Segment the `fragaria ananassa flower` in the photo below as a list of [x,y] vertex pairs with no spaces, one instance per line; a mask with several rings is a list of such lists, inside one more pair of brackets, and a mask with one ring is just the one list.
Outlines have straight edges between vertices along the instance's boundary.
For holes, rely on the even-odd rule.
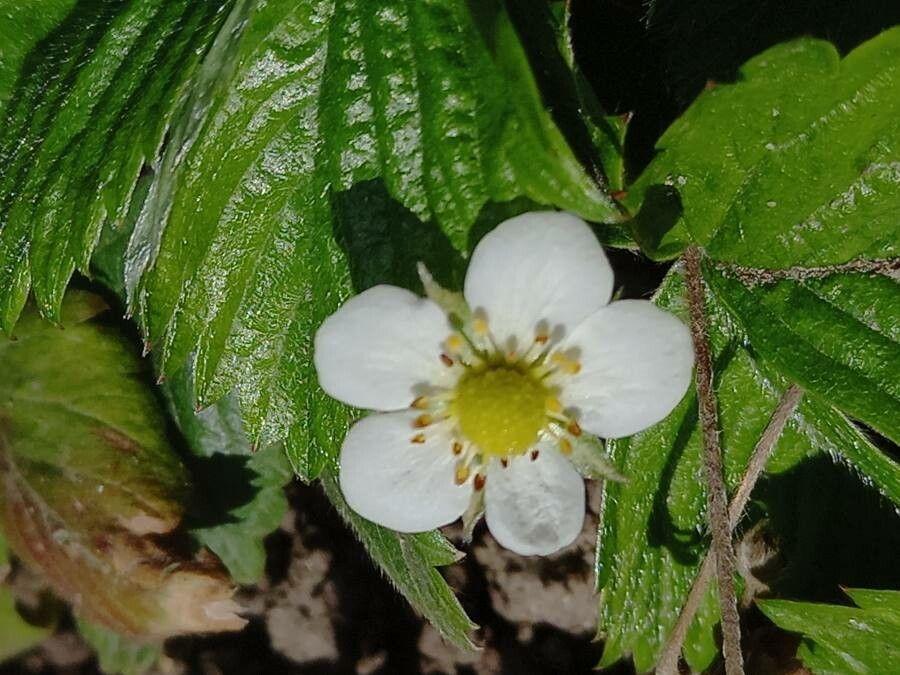
[[368,519],[401,532],[422,532],[484,512],[489,530],[500,544],[522,555],[549,554],[571,543],[580,531],[585,513],[585,487],[576,465],[584,466],[582,452],[595,453],[602,465],[603,453],[595,446],[585,448],[583,433],[606,438],[629,436],[663,419],[684,395],[691,378],[693,356],[689,331],[678,319],[643,300],[611,301],[614,276],[605,254],[588,225],[573,215],[557,212],[531,212],[503,222],[480,242],[471,256],[462,297],[439,288],[422,268],[428,299],[394,286],[378,285],[354,297],[323,323],[315,338],[315,364],[321,386],[331,396],[350,405],[378,412],[355,423],[342,444],[339,481],[349,506]]

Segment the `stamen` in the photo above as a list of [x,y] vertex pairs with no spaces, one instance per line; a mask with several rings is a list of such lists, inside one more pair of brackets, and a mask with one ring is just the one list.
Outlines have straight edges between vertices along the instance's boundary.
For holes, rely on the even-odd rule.
[[538,344],[542,345],[546,344],[549,340],[549,335],[545,333],[538,333],[535,337],[534,341]]
[[561,414],[563,409],[561,403],[557,398],[553,397],[554,398],[548,398],[546,402],[546,407],[549,412],[556,414]]
[[561,438],[558,443],[560,452],[564,455],[570,455],[573,451],[573,446],[571,442],[566,438]]
[[477,317],[473,319],[472,328],[474,333],[479,336],[483,336],[487,335],[489,331],[489,327],[486,319],[482,317]]
[[468,478],[470,474],[470,470],[468,466],[463,462],[459,462],[456,467],[455,474],[455,482],[457,485],[461,485],[465,483]]
[[428,414],[422,414],[417,417],[414,422],[414,427],[419,428],[424,428],[432,424],[434,420],[432,416]]
[[537,450],[532,450],[530,457],[531,461],[534,461],[538,459],[539,455],[539,451]]
[[453,367],[454,363],[453,359],[445,353],[440,354],[440,358],[444,365],[448,367]]
[[551,361],[561,371],[569,375],[577,375],[581,370],[581,364],[576,360],[570,358],[562,352],[555,352],[551,357]]
[[453,353],[457,353],[461,352],[464,346],[464,342],[461,336],[455,333],[449,336],[445,342],[445,346],[448,351]]
[[424,444],[426,440],[426,437],[424,433],[419,433],[411,438],[411,443],[416,444]]
[[458,456],[462,453],[463,449],[463,444],[458,441],[454,441],[452,445],[452,450],[453,454]]
[[479,473],[475,475],[474,482],[474,487],[475,491],[479,491],[483,489],[485,485],[486,481],[486,477]]
[[502,468],[507,468],[509,464],[509,462],[507,458],[503,458],[499,461],[501,461]]
[[578,437],[582,434],[582,430],[579,424],[575,420],[571,420],[567,427],[567,431],[574,436]]
[[428,409],[430,406],[429,399],[425,395],[417,397],[412,403],[410,407],[421,410]]

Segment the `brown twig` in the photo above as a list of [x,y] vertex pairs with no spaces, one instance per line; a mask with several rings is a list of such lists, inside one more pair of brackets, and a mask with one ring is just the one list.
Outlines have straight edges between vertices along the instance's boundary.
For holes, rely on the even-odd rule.
[[788,280],[801,281],[809,279],[822,278],[841,273],[859,273],[878,274],[888,276],[895,276],[900,270],[900,258],[871,260],[857,259],[842,264],[813,267],[793,267],[781,269],[770,269],[749,267],[720,262],[716,264],[716,269],[727,276],[733,276],[749,287],[772,284],[780,280]]
[[[767,426],[756,445],[749,461],[747,469],[729,506],[728,514],[730,530],[734,530],[740,520],[752,492],[788,420],[796,409],[803,395],[803,390],[797,385],[791,385],[784,393],[771,417]],[[662,650],[656,671],[658,675],[676,675],[678,671],[678,662],[687,632],[699,608],[712,576],[715,565],[715,554],[711,550],[705,557],[692,586],[677,621]]]
[[696,384],[699,414],[702,432],[707,486],[707,509],[717,574],[726,675],[744,675],[740,626],[734,584],[735,561],[728,515],[727,498],[719,439],[717,405],[713,387],[713,373],[705,307],[705,291],[701,271],[700,250],[695,246],[689,246],[684,253],[685,270],[690,312],[690,325],[696,359]]

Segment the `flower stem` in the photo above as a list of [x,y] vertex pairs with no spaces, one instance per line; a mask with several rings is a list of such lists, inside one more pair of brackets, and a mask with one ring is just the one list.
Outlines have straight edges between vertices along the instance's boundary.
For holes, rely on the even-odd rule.
[[[803,389],[794,383],[785,391],[754,449],[745,472],[728,509],[729,529],[734,531],[749,500],[751,494],[788,420],[796,409],[803,395]],[[686,635],[703,599],[715,568],[715,553],[711,550],[705,557],[692,586],[677,621],[662,650],[656,671],[660,675],[677,675],[679,658]]]
[[705,307],[705,292],[701,271],[700,250],[695,246],[689,246],[684,254],[691,331],[696,359],[696,385],[698,397],[699,417],[701,423],[707,484],[707,508],[718,584],[726,675],[744,675],[740,626],[734,584],[735,560],[729,521],[721,451],[719,440],[717,404],[713,388],[713,372]]

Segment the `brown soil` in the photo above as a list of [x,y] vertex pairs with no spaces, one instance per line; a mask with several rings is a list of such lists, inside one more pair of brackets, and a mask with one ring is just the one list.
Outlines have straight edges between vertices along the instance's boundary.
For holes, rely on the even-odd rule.
[[[474,543],[466,547],[459,542],[460,530],[451,528],[446,532],[467,554],[465,560],[443,570],[470,615],[481,627],[476,636],[482,650],[470,654],[445,643],[432,627],[418,618],[375,567],[317,488],[296,484],[289,491],[293,507],[279,529],[267,541],[269,560],[265,582],[241,592],[240,600],[249,610],[250,625],[239,634],[174,639],[166,644],[166,655],[155,670],[159,675],[298,674],[396,674],[591,673],[601,656],[601,645],[593,640],[596,623],[596,597],[593,593],[592,563],[596,531],[596,486],[592,486],[590,512],[581,535],[573,546],[551,559],[521,557],[501,549],[480,525]],[[0,674],[85,674],[98,672],[92,655],[72,629],[64,629],[39,648],[0,669]],[[631,673],[624,665],[608,672]]]

